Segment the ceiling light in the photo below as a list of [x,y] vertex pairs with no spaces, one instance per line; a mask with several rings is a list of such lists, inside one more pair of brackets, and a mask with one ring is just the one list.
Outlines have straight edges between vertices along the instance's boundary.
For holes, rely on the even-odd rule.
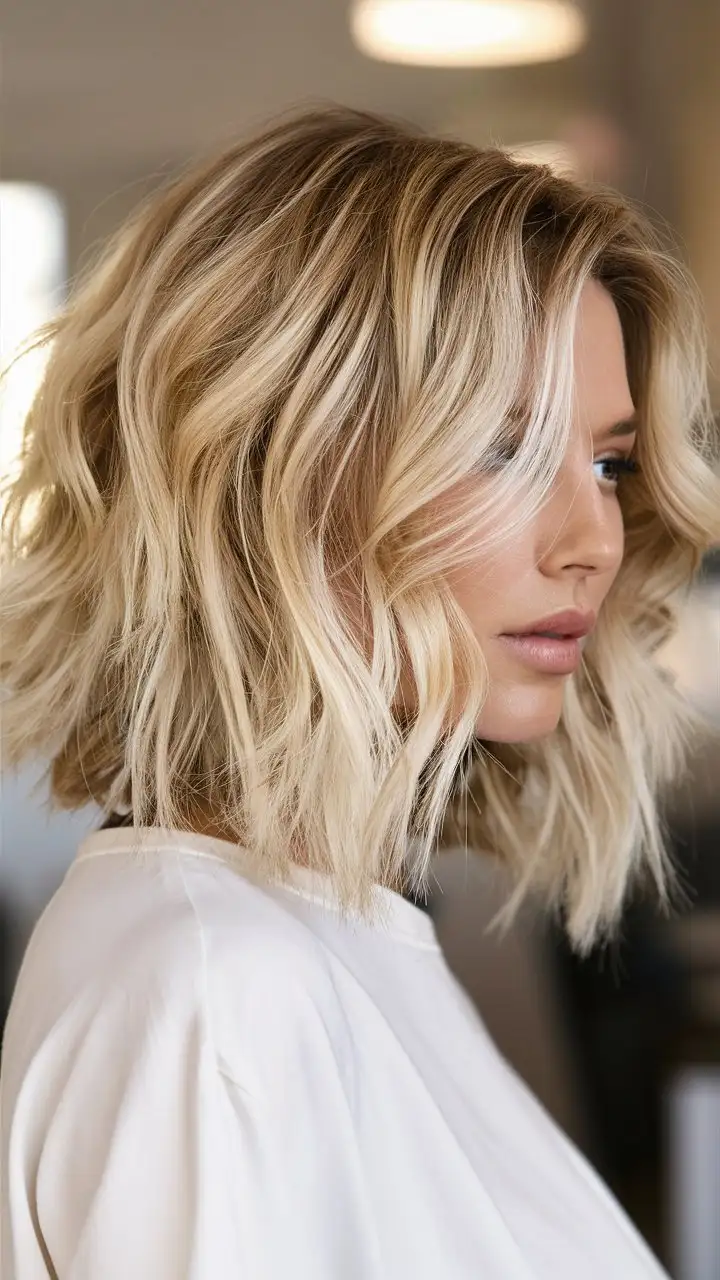
[[497,66],[549,61],[576,53],[586,38],[586,25],[582,12],[569,0],[355,0],[350,11],[350,30],[357,47],[365,54],[378,60],[426,66]]

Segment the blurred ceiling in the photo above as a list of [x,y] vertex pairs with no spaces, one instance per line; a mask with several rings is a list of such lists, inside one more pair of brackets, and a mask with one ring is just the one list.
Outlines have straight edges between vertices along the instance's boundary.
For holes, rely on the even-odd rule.
[[716,64],[720,38],[720,0],[579,0],[588,17],[591,37],[578,56],[535,66],[483,69],[413,67],[370,60],[353,47],[346,0],[126,0],[25,0],[5,7],[0,51],[4,119],[2,178],[46,182],[59,190],[68,204],[71,263],[91,236],[101,236],[140,197],[140,187],[191,156],[253,127],[278,110],[294,105],[335,101],[388,113],[479,144],[495,141],[510,144],[592,134],[598,120],[620,139],[616,172],[596,173],[647,204],[676,229],[706,298],[713,344],[715,385],[720,397],[720,279],[716,229],[720,219],[720,92]]
[[[149,160],[185,153],[296,100],[319,96],[393,112],[429,124],[453,99],[478,81],[478,69],[409,68],[370,60],[354,48],[348,28],[347,4],[333,0],[212,0],[202,5],[184,0],[126,0],[121,6],[108,0],[66,0],[54,5],[46,0],[24,0],[5,14],[3,41],[3,84],[6,118],[4,156],[6,175],[54,164],[60,155],[68,165]],[[479,73],[491,84],[518,75],[542,93],[575,79],[576,71],[570,60],[534,68]]]

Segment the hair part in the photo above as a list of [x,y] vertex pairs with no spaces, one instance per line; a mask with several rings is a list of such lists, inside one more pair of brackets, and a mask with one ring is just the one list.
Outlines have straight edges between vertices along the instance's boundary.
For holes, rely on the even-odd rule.
[[[401,884],[424,896],[435,849],[461,838],[509,866],[516,888],[497,922],[505,929],[530,892],[562,916],[570,941],[581,952],[614,930],[630,883],[649,873],[665,906],[676,887],[658,803],[662,787],[684,769],[690,742],[704,725],[652,656],[677,628],[679,607],[707,548],[720,540],[720,486],[714,471],[701,307],[694,284],[643,214],[619,193],[562,178],[549,170],[366,111],[335,105],[284,112],[255,134],[191,164],[146,198],[76,278],[62,312],[35,334],[30,347],[52,343],[42,383],[26,420],[18,472],[2,494],[2,767],[45,754],[52,807],[131,809],[133,827],[183,828],[200,807],[236,838],[250,872],[283,881],[300,849],[309,865],[332,875],[343,907],[369,911],[374,882]],[[573,390],[572,341],[580,292],[589,277],[603,282],[619,309],[637,418],[639,475],[619,491],[625,526],[625,557],[575,675],[567,679],[561,722],[543,741],[508,745],[480,741],[473,732],[489,689],[485,655],[443,577],[478,551],[478,522],[489,530],[481,546],[488,557],[532,518],[550,490],[569,437]],[[459,503],[443,525],[428,520],[427,504],[471,473],[488,467],[511,436],[518,446],[483,498]],[[418,693],[417,713],[400,719],[393,712],[402,655],[408,655]],[[515,529],[493,525],[492,511],[517,496]],[[359,631],[350,600],[360,601],[366,631]],[[447,722],[459,688],[463,714]]]

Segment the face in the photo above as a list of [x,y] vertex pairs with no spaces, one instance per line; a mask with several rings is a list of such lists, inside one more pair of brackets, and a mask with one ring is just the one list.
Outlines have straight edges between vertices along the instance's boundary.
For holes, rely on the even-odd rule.
[[[612,436],[612,428],[632,417],[634,408],[628,383],[620,321],[610,294],[593,280],[583,290],[574,340],[574,411],[572,440],[553,491],[533,521],[495,555],[490,567],[480,559],[448,577],[454,596],[468,618],[486,656],[491,688],[475,729],[477,736],[489,741],[531,741],[554,730],[561,714],[564,687],[569,675],[546,671],[529,664],[501,635],[524,629],[534,621],[568,608],[597,614],[622,562],[624,543],[623,521],[612,467],[602,466],[603,460],[628,457],[634,443],[634,433]],[[412,706],[411,688],[404,673],[400,688],[407,706]],[[490,485],[491,477],[464,483]],[[452,494],[444,494],[439,504],[452,502]]]

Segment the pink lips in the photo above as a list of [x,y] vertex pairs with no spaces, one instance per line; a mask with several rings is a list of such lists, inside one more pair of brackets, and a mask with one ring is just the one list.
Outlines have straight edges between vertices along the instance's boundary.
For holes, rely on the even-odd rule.
[[596,615],[591,611],[585,613],[574,609],[560,612],[537,620],[512,630],[504,635],[536,635],[542,632],[553,632],[564,638],[576,638],[588,634],[595,625]]
[[531,634],[521,635],[502,635],[498,638],[511,649],[517,658],[533,668],[555,674],[570,674],[578,667],[581,655],[581,650],[578,638],[557,639]]

